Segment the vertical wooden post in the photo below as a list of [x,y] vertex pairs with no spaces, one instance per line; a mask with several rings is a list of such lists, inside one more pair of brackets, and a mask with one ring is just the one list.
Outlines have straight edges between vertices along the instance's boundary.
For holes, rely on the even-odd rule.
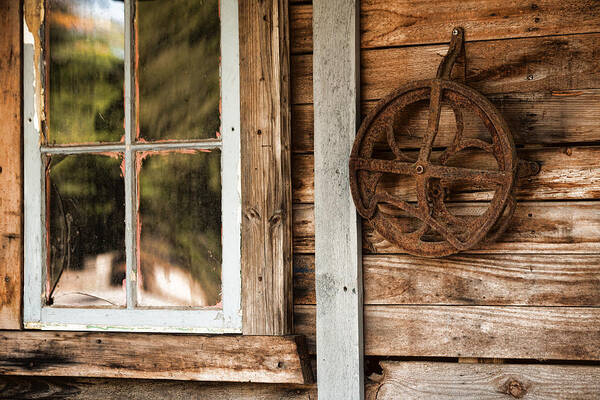
[[313,20],[314,54],[313,59],[315,142],[315,258],[317,313],[317,370],[318,394],[320,399],[364,399],[363,359],[362,276],[359,220],[350,194],[348,160],[359,122],[359,11],[359,0],[313,0]]
[[0,7],[0,62],[0,226],[0,329],[20,329],[21,322],[23,250],[22,231],[22,163],[21,96],[21,30],[22,18],[20,1],[4,1]]
[[240,59],[242,210],[242,301],[244,334],[278,335],[291,333],[293,312],[292,289],[292,256],[290,114],[288,0],[239,0]]

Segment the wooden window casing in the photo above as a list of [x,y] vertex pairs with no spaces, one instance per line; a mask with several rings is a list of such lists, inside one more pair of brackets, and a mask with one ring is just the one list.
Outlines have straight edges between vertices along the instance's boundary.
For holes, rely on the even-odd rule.
[[[32,375],[32,364],[36,375],[54,375],[56,364],[44,362],[53,356],[73,358],[76,368],[62,370],[63,375],[110,377],[126,376],[134,377],[204,380],[217,380],[220,375],[207,372],[224,364],[231,373],[222,375],[223,380],[237,381],[305,383],[311,381],[310,363],[306,356],[302,337],[288,336],[292,331],[291,182],[290,171],[289,51],[288,11],[287,0],[268,0],[260,2],[239,1],[241,128],[241,188],[242,206],[241,229],[242,245],[241,257],[243,333],[262,336],[199,336],[143,333],[13,332],[0,330],[0,337],[7,345],[13,361],[8,365],[0,365],[0,372],[9,375]],[[25,0],[23,6],[6,10],[13,23],[1,27],[16,42],[11,45],[19,49],[21,30],[27,29],[32,35],[33,45],[28,50],[35,61],[39,59],[42,6],[41,0]],[[160,351],[142,355],[149,364],[140,366],[135,352],[116,363],[105,359],[107,341],[127,343],[131,339],[146,340],[158,349],[169,343],[175,351],[169,358],[181,360],[177,363],[157,363],[162,356]],[[2,288],[0,312],[3,318],[0,322],[0,329],[18,329],[22,322],[20,312],[12,312],[12,317],[4,318],[5,309],[20,310],[22,291],[17,287],[18,296]],[[16,262],[2,266],[11,274],[22,276],[23,251],[18,246],[9,250],[8,259]],[[10,152],[19,153],[20,140],[10,141]],[[21,169],[19,158],[2,167]],[[274,357],[264,357],[265,350],[278,346]],[[191,348],[196,344],[206,356],[198,363],[197,349]],[[20,138],[20,132],[13,126],[9,133],[11,137]],[[186,370],[188,363],[202,368],[202,372]],[[16,196],[12,185],[9,192],[2,190],[0,196]],[[41,93],[37,90],[34,107],[41,105]],[[0,212],[11,212],[5,203],[0,203]],[[8,229],[15,231],[23,228],[20,222]],[[70,343],[67,351],[59,342]],[[20,109],[20,104],[14,103],[12,109]],[[22,178],[17,176],[18,186],[22,185]],[[223,342],[229,349],[223,353]],[[14,87],[13,93],[22,88]],[[247,358],[254,354],[261,356]]]

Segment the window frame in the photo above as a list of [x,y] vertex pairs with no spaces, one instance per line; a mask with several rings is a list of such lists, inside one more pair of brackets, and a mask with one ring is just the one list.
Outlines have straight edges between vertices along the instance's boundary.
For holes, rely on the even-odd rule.
[[[0,154],[3,169],[0,180],[6,183],[0,204],[0,214],[16,217],[9,223],[0,219],[0,237],[9,242],[4,252],[0,252],[0,261],[4,259],[5,284],[0,286],[0,338],[7,347],[12,363],[3,366],[3,375],[71,376],[105,378],[131,378],[280,383],[312,383],[311,361],[302,335],[290,335],[293,330],[292,270],[290,76],[289,27],[288,0],[239,1],[241,124],[241,148],[242,244],[246,248],[241,257],[242,281],[243,335],[194,335],[140,333],[80,332],[22,330],[23,222],[22,214],[23,160],[22,134],[34,121],[26,121],[21,102],[25,85],[36,85],[29,70],[26,80],[22,74],[23,52],[32,59],[38,57],[39,43],[42,33],[40,0],[24,0],[21,5],[11,1],[8,7],[0,9],[0,17],[8,20],[0,29],[8,39],[0,43],[0,53],[10,55],[11,62],[0,64],[0,79],[7,76],[6,95],[0,101],[7,108],[3,118],[9,123],[0,127],[6,147]],[[22,43],[22,25],[27,25],[34,38],[33,43]],[[36,98],[39,103],[41,95],[37,84]],[[124,346],[130,350],[118,353]],[[257,174],[265,179],[257,181]]]
[[[117,144],[45,147],[41,143],[41,119],[43,104],[39,99],[43,67],[35,65],[36,53],[34,36],[23,23],[23,53],[24,161],[24,284],[23,319],[25,328],[56,330],[216,333],[242,333],[241,231],[240,122],[240,82],[238,2],[234,0],[220,0],[221,32],[235,32],[236,34],[221,35],[221,139],[154,143],[135,143],[136,100],[133,84],[135,80],[135,55],[133,39],[135,12],[135,0],[125,0],[125,142]],[[228,250],[222,252],[222,309],[208,308],[135,308],[136,272],[136,221],[138,209],[136,192],[135,157],[136,152],[151,150],[167,150],[176,148],[221,149],[222,213],[222,248]],[[127,297],[127,308],[68,308],[44,306],[44,295],[46,263],[45,184],[45,163],[43,159],[46,154],[85,154],[119,150],[125,155],[125,174],[126,200],[125,209]]]

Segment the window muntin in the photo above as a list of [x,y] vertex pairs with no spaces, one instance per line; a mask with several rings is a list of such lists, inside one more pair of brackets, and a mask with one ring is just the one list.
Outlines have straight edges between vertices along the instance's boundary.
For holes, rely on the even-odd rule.
[[[136,2],[127,0],[124,4],[124,137],[115,143],[116,135],[96,134],[92,136],[64,135],[69,139],[57,140],[53,137],[52,99],[48,105],[45,134],[50,138],[40,146],[40,114],[35,108],[36,89],[27,85],[28,76],[34,84],[40,74],[27,45],[32,43],[30,32],[25,32],[25,115],[33,120],[25,129],[25,217],[26,229],[25,324],[29,328],[142,330],[213,332],[237,332],[241,331],[240,290],[240,231],[241,211],[239,187],[239,85],[237,3],[233,0],[222,0],[220,6],[220,35],[211,35],[208,45],[186,41],[170,30],[162,40],[176,44],[182,42],[191,51],[203,46],[220,52],[221,101],[219,105],[219,86],[207,74],[193,75],[194,65],[204,60],[198,55],[184,66],[185,58],[175,58],[171,70],[162,71],[165,80],[176,74],[175,81],[165,82],[165,90],[150,87],[157,68],[145,70],[141,61],[151,53],[155,38],[149,39],[150,50],[145,49],[141,34],[157,22],[146,23],[144,18],[164,14],[169,30],[174,24],[167,9],[181,13],[181,4],[193,4],[197,11],[209,12],[210,1]],[[52,226],[52,212],[60,209],[45,200],[48,174],[52,179],[52,161],[77,157],[105,160],[123,159],[124,203],[124,270],[110,273],[113,280],[124,274],[124,300],[84,307],[81,298],[92,298],[93,292],[85,293],[69,307],[52,305],[49,296],[54,287],[52,262],[47,263],[47,248],[46,221]],[[95,0],[92,8],[107,3],[101,11],[108,14],[110,22],[101,26],[118,25],[119,19],[112,0]],[[198,288],[190,277],[202,262],[210,263],[210,268],[199,269],[202,279],[213,281],[211,287]],[[112,112],[109,123],[98,125],[98,113],[95,114],[96,127],[118,129],[119,112]],[[144,112],[145,108],[160,113],[161,98],[165,113],[183,107],[184,111],[152,120],[153,112]],[[194,203],[194,198],[207,207],[204,213],[189,209]],[[113,58],[118,59],[118,46],[108,46]],[[204,69],[219,68],[218,61],[212,60]],[[177,292],[167,298],[156,295],[163,291]],[[186,266],[169,268],[173,259]],[[151,284],[151,271],[162,278]],[[177,179],[190,181],[185,185],[172,185]],[[221,107],[221,125],[214,122]],[[198,23],[198,15],[188,18],[191,24]],[[209,25],[202,28],[205,34],[216,27]],[[194,80],[186,87],[182,83],[188,78]],[[206,100],[204,109],[198,106],[202,99]],[[167,256],[155,263],[157,257],[166,253]],[[182,221],[187,212],[187,223],[172,223]],[[204,78],[206,88],[198,90]],[[119,104],[107,106],[115,111]],[[196,250],[205,247],[204,255]],[[187,245],[187,253],[179,251]],[[96,161],[95,166],[107,161]]]

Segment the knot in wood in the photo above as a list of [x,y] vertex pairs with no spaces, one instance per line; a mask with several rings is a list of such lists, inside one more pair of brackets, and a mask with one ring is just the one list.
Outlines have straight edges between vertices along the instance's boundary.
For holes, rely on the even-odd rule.
[[523,384],[517,380],[512,379],[506,383],[506,393],[515,398],[521,398],[526,394],[527,390]]

